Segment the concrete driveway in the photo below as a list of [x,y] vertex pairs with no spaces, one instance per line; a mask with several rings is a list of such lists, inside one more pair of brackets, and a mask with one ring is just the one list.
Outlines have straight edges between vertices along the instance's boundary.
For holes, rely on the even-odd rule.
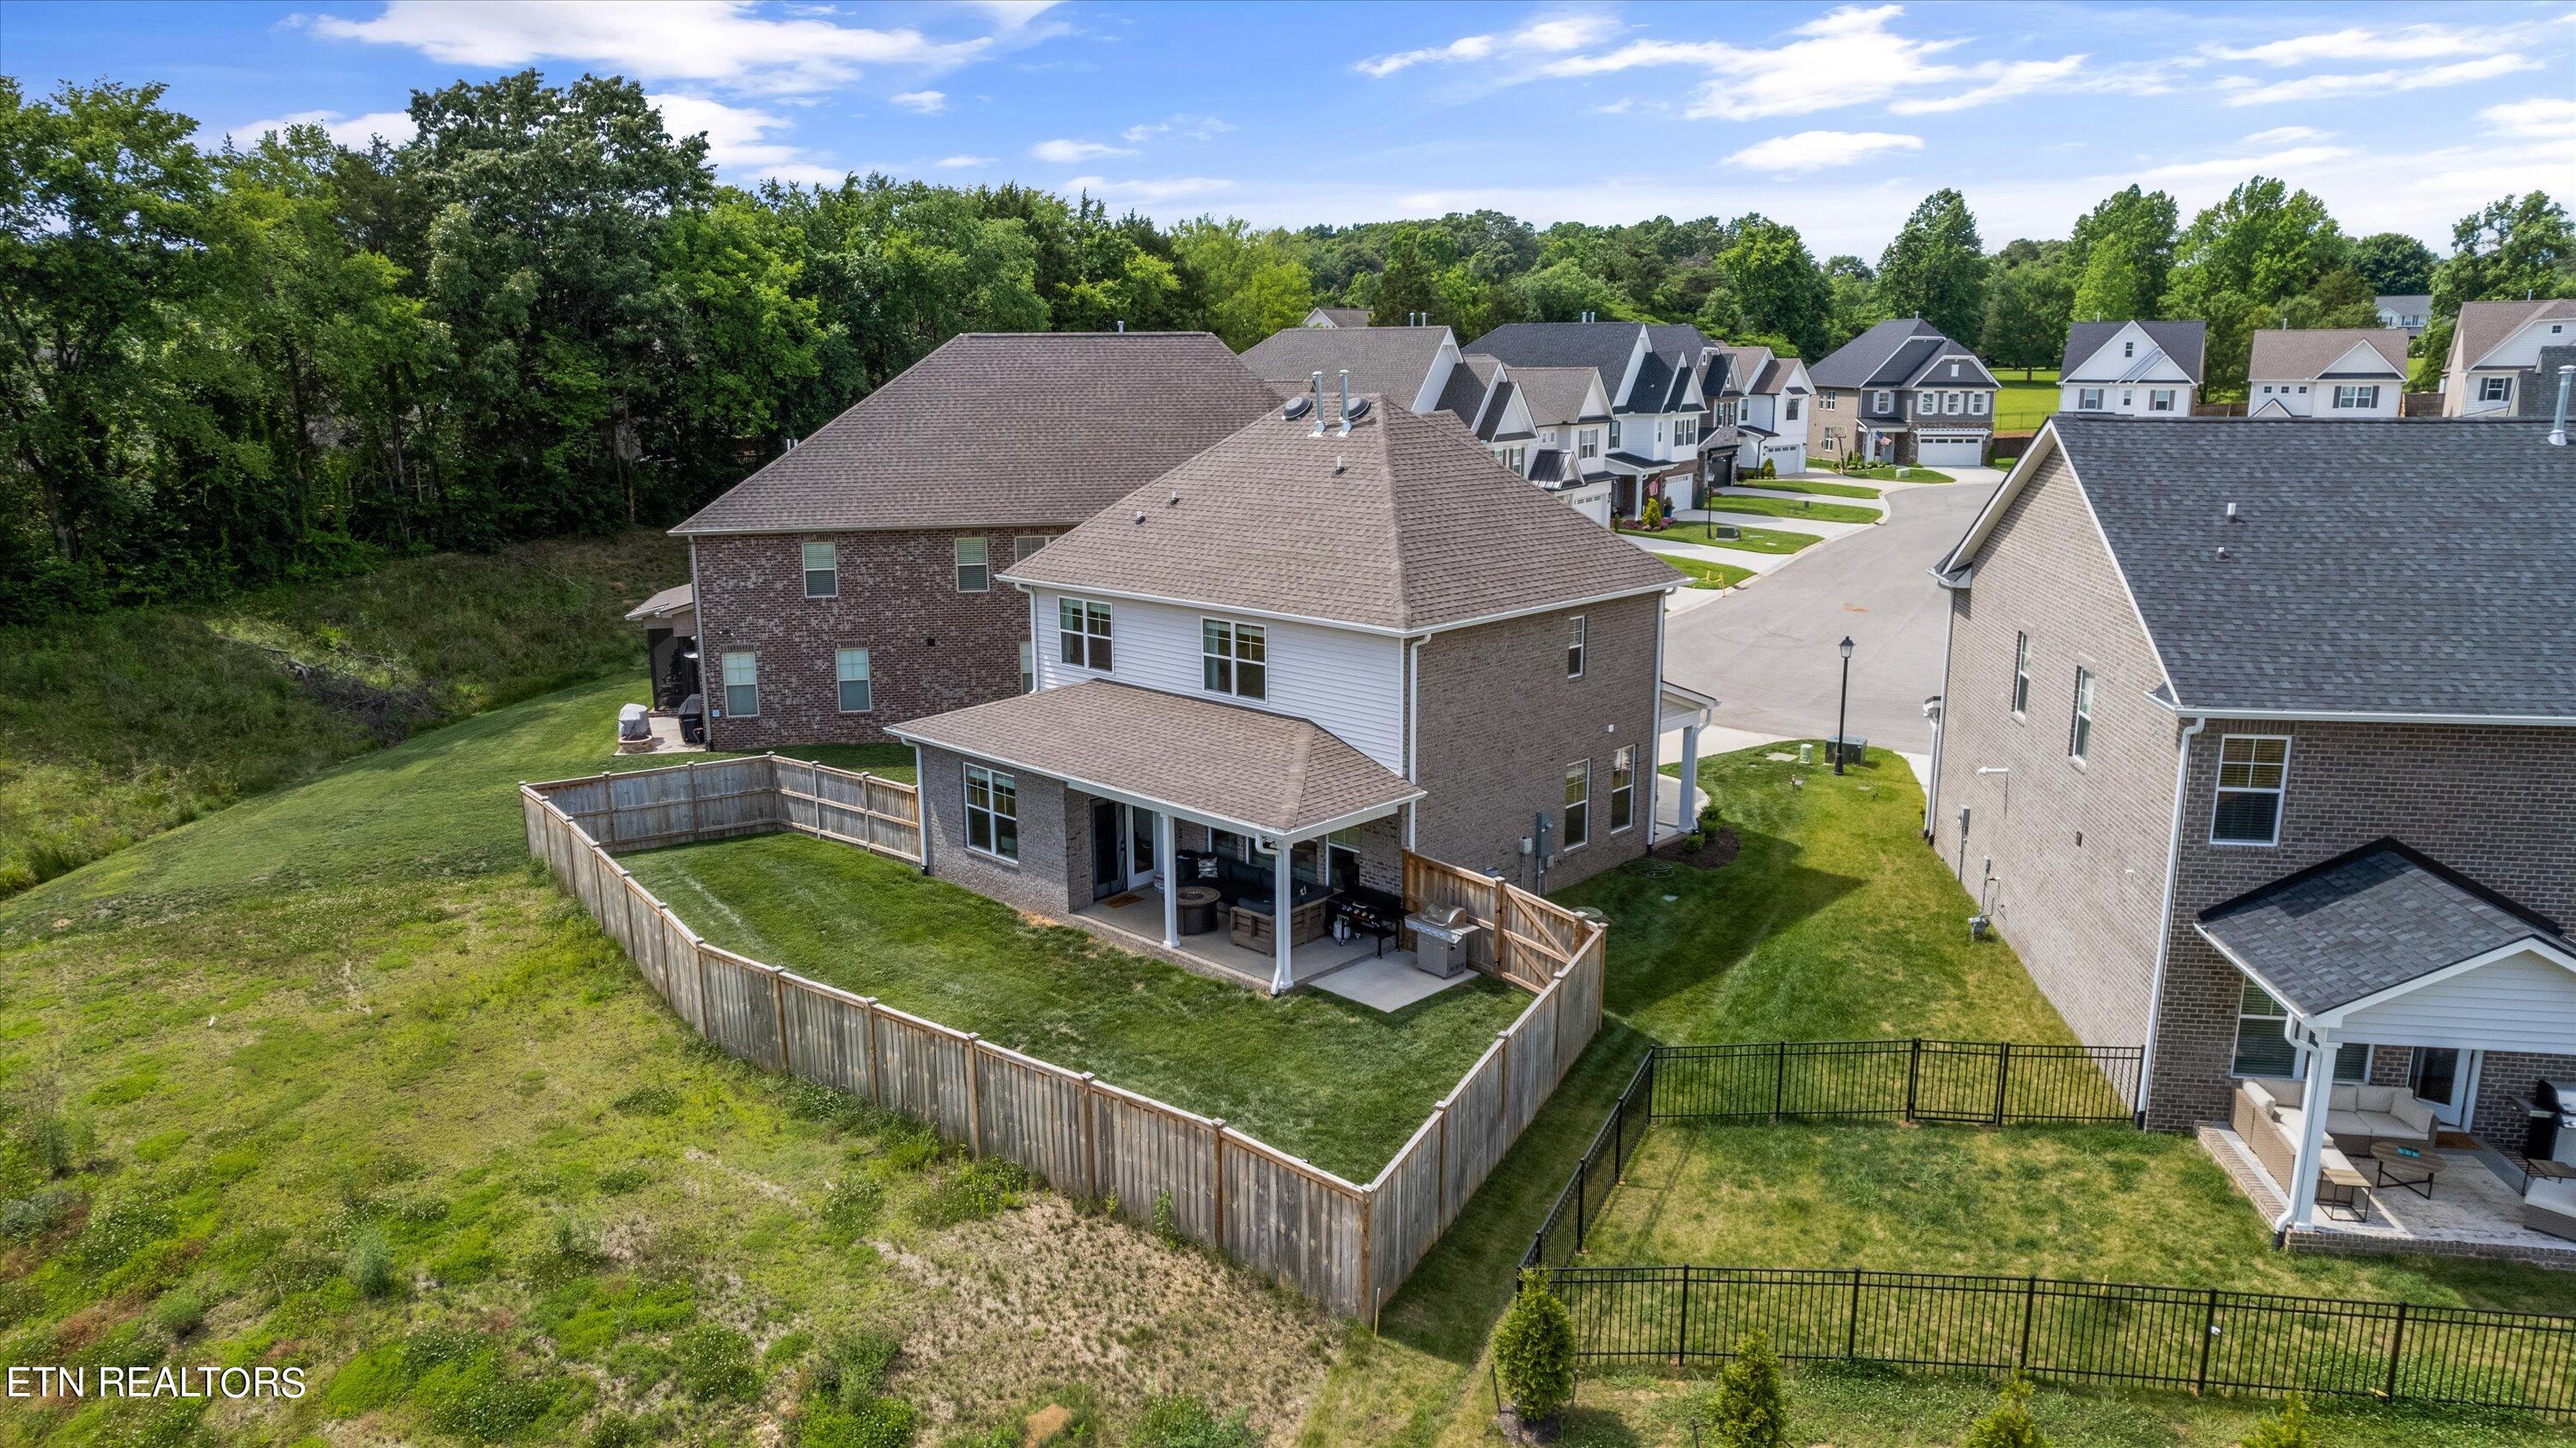
[[1947,599],[1926,571],[1962,536],[2002,475],[1989,469],[1961,470],[1960,482],[1887,488],[1888,521],[1809,548],[1750,585],[1667,620],[1666,678],[1723,701],[1712,721],[1719,726],[1768,735],[1819,737],[1833,733],[1842,663],[1836,645],[1847,633],[1856,643],[1850,673],[1849,730],[1874,744],[1910,753],[1929,750],[1930,728],[1921,704],[1940,690]]

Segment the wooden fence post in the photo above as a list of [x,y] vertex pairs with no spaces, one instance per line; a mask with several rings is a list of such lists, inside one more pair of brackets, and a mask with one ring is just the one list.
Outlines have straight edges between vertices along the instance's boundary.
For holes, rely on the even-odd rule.
[[702,828],[698,797],[697,762],[693,760],[685,762],[689,829],[689,836],[692,841],[696,840]]
[[1078,1077],[1082,1084],[1082,1114],[1081,1127],[1086,1181],[1090,1198],[1095,1202],[1105,1201],[1107,1194],[1101,1190],[1099,1165],[1097,1120],[1098,1096],[1095,1073],[1085,1072]]
[[1222,1249],[1226,1240],[1224,1174],[1223,1158],[1225,1122],[1220,1118],[1211,1118],[1212,1167],[1211,1186],[1212,1213],[1210,1245]]
[[877,999],[872,997],[860,997],[865,1027],[865,1048],[867,1055],[867,1081],[870,1101],[882,1108],[884,1101],[879,1079],[877,1028]]
[[709,1001],[705,968],[705,946],[699,941],[692,949],[697,987],[698,1020],[696,1024],[701,1038],[708,1038]]
[[1436,1213],[1435,1220],[1444,1232],[1448,1219],[1448,1160],[1446,1150],[1446,1129],[1451,1106],[1445,1100],[1434,1108],[1437,1121],[1435,1140]]
[[1510,1119],[1511,1103],[1511,1075],[1510,1071],[1511,1033],[1507,1028],[1496,1032],[1501,1048],[1497,1063],[1501,1095],[1498,1111],[1500,1118],[1507,1123]]
[[779,1069],[784,1074],[793,1074],[790,1065],[791,1057],[788,1045],[788,1021],[784,999],[784,971],[772,970],[771,976],[773,987],[773,1000]]
[[1377,1333],[1379,1306],[1373,1268],[1373,1225],[1376,1201],[1375,1194],[1363,1189],[1358,1196],[1360,1223],[1360,1238],[1358,1259],[1359,1299],[1366,1304],[1372,1333]]
[[603,770],[598,777],[603,793],[603,809],[606,826],[606,839],[601,842],[604,849],[615,846],[619,835],[611,772]]
[[971,1152],[980,1156],[982,1152],[982,1132],[979,1079],[980,1035],[969,1032],[965,1037],[965,1064],[968,1122],[968,1143]]

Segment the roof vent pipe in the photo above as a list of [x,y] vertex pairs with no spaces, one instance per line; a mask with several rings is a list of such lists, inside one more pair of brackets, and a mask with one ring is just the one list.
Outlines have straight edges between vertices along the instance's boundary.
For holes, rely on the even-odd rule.
[[1321,405],[1323,371],[1315,370],[1310,375],[1310,381],[1314,421],[1310,436],[1321,437],[1325,431],[1325,420]]
[[1343,368],[1339,373],[1340,398],[1341,404],[1340,411],[1339,434],[1346,436],[1350,433],[1352,424],[1349,376],[1348,370]]
[[2555,407],[2553,427],[2547,438],[2550,445],[2561,447],[2566,445],[2571,380],[2576,380],[2576,365],[2561,365],[2558,369],[2559,388]]
[[1117,333],[1122,334],[1126,331],[1124,319],[1118,319],[1115,324]]

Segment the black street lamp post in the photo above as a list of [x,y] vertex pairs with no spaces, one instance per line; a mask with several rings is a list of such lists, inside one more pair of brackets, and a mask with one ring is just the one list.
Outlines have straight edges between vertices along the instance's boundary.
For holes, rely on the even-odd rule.
[[1848,689],[1850,662],[1854,649],[1854,641],[1846,635],[1838,645],[1842,660],[1842,679],[1838,710],[1837,735],[1833,743],[1834,772],[1837,776],[1844,774],[1844,757],[1846,750]]

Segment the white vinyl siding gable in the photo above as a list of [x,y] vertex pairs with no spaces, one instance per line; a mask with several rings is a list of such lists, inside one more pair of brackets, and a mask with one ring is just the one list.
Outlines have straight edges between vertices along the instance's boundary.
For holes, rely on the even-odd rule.
[[2576,972],[2528,949],[2347,1015],[2336,1036],[2370,1040],[2386,1045],[2420,1045],[2563,1054],[2576,1036]]
[[[1289,621],[1236,619],[1263,629],[1266,699],[1227,698],[1227,702],[1308,719],[1391,770],[1403,771],[1403,660],[1399,639]],[[1206,686],[1205,621],[1229,617],[1201,608],[1117,599],[1114,606],[1117,682],[1194,697],[1211,698]],[[1079,682],[1101,675],[1062,663],[1059,594],[1038,591],[1036,655],[1040,689]]]

